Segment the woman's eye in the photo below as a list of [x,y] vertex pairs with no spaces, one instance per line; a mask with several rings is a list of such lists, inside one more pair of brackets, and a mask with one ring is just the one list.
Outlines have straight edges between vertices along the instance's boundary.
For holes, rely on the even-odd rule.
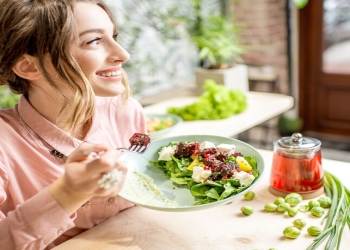
[[89,45],[92,44],[99,44],[101,39],[103,38],[96,38],[86,43]]
[[115,41],[119,40],[118,39],[118,37],[119,33],[116,34],[112,36]]

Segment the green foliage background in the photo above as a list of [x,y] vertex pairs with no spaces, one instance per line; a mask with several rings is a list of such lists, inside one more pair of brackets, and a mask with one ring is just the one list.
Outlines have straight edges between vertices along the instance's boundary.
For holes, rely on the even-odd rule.
[[134,96],[139,97],[145,96],[173,88],[178,85],[194,81],[195,77],[194,75],[195,69],[198,65],[198,49],[195,44],[191,41],[191,37],[195,35],[198,30],[198,10],[194,7],[197,3],[205,7],[201,9],[200,17],[204,17],[214,14],[220,14],[224,5],[229,0],[122,0],[118,1],[110,0],[105,1],[112,9],[116,16],[119,33],[118,42],[130,53],[131,57],[129,61],[123,65],[129,77],[130,86]]
[[17,95],[11,92],[9,88],[5,87],[0,87],[0,109],[10,108],[14,106],[18,101],[20,97],[20,95]]

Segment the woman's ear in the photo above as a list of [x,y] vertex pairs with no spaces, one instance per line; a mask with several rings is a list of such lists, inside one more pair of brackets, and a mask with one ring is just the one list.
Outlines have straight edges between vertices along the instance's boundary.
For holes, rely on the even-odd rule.
[[16,74],[22,78],[29,80],[35,80],[39,79],[42,75],[37,64],[37,59],[34,57],[30,55],[26,54],[24,54],[15,64],[12,69],[14,72]]

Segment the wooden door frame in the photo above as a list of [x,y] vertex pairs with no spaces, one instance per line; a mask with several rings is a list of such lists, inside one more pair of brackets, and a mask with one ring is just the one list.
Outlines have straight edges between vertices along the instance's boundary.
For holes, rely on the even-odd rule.
[[[322,72],[322,56],[324,48],[323,35],[323,0],[310,0],[307,6],[299,11],[299,17],[299,116],[303,119],[304,123],[303,131],[309,131],[319,133],[324,135],[345,136],[350,129],[346,124],[329,119],[326,114],[328,97],[327,90],[331,87],[339,90],[343,89],[349,92],[349,76],[338,74],[331,74]],[[348,135],[350,139],[350,134]]]
[[[316,82],[316,73],[320,66],[321,61],[318,55],[322,47],[320,44],[315,44],[315,46],[310,49],[309,43],[304,41],[310,37],[313,40],[317,40],[321,41],[322,35],[320,29],[316,29],[315,25],[319,20],[322,10],[316,5],[315,7],[315,1],[309,1],[308,5],[304,8],[300,10],[299,19],[299,114],[304,122],[303,130],[309,130],[315,126],[314,121],[316,120],[315,113],[310,111],[316,108],[315,96],[311,94],[315,91],[315,85],[310,83]],[[304,24],[309,22],[310,26]],[[306,109],[303,107],[310,107],[310,109]]]

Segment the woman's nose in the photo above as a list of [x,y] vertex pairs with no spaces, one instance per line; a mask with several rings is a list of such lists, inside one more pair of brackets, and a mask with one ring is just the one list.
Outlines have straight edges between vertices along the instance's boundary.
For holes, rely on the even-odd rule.
[[110,61],[113,62],[119,61],[120,62],[126,62],[130,59],[130,55],[121,45],[116,42],[114,42],[111,48],[110,57]]

